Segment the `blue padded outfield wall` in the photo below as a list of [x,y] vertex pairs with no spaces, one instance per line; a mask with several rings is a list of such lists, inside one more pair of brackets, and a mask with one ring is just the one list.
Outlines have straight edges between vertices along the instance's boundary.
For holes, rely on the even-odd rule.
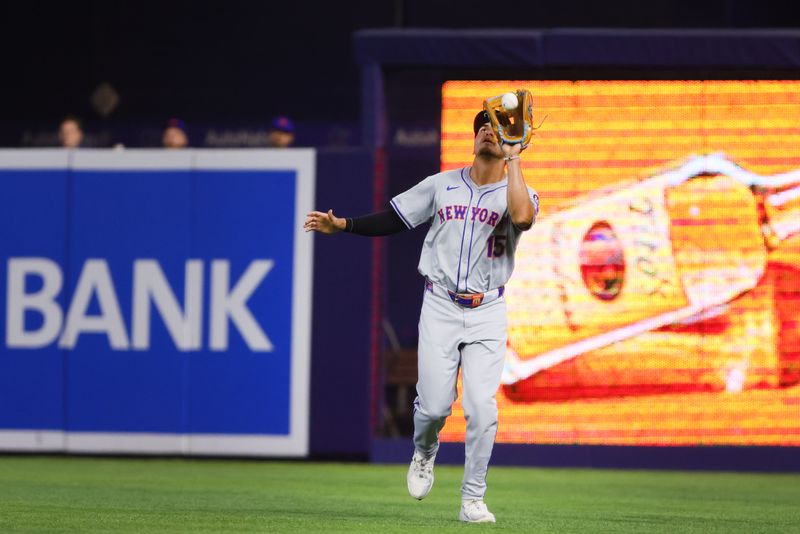
[[82,150],[0,151],[0,397],[0,450],[124,453],[306,456],[309,451],[309,403],[312,277],[312,237],[301,230],[305,215],[314,204],[315,154],[310,148],[284,151],[104,151]]

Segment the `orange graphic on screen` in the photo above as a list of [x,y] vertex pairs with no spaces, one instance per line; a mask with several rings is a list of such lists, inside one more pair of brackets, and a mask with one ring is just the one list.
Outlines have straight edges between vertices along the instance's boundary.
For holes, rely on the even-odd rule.
[[[443,87],[442,169],[468,166],[471,149],[470,121],[486,96],[523,86],[534,94],[534,115],[549,114],[545,127],[537,132],[522,160],[526,180],[538,191],[543,205],[536,225],[524,235],[517,252],[515,272],[507,287],[509,346],[498,403],[500,412],[499,442],[645,444],[755,444],[800,445],[800,324],[796,319],[800,281],[800,128],[792,124],[800,111],[800,83],[792,81],[509,81],[501,82],[449,82]],[[454,416],[441,433],[444,440],[463,440],[463,422]]]

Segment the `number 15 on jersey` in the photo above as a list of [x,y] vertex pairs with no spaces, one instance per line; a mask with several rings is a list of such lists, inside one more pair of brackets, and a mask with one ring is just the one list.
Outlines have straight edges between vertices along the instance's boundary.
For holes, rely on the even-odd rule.
[[505,244],[507,236],[503,235],[491,235],[487,241],[487,257],[492,258],[496,258],[500,257],[504,254],[505,250]]

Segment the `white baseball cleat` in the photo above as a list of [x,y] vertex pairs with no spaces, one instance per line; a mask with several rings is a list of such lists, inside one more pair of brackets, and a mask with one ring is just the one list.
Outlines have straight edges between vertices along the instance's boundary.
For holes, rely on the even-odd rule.
[[459,520],[463,522],[476,523],[496,522],[495,516],[488,509],[483,500],[477,499],[463,500],[459,516]]
[[409,494],[416,499],[421,500],[430,492],[434,482],[433,470],[435,455],[428,458],[423,455],[419,451],[415,450],[411,461],[407,475],[407,485]]

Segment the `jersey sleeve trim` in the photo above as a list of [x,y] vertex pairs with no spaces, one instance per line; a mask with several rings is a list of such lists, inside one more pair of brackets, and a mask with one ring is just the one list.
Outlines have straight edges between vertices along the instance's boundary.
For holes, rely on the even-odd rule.
[[414,226],[409,223],[409,222],[400,210],[393,199],[391,199],[390,204],[406,226],[410,229],[414,229]]

